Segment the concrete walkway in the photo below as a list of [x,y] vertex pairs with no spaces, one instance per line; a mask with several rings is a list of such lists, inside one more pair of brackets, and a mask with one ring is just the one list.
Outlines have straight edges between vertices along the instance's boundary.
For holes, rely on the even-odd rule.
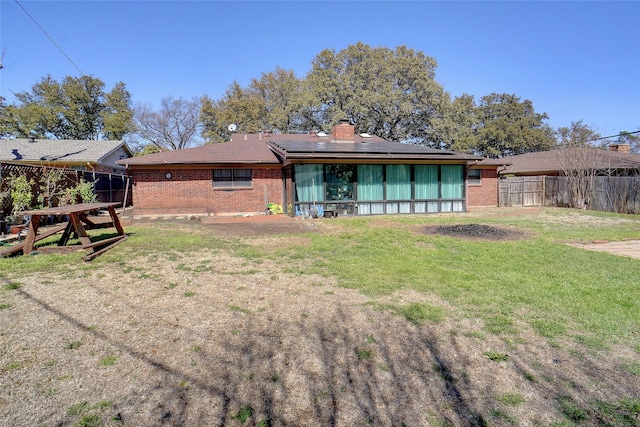
[[586,244],[572,244],[572,246],[579,247],[587,250],[607,252],[612,254],[640,259],[640,240],[628,240],[630,241],[609,242]]

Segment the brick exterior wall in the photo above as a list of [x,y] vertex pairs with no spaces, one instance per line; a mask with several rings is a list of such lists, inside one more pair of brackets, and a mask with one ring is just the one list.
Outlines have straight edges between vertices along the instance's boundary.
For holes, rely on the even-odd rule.
[[497,169],[481,169],[481,182],[479,185],[469,184],[467,186],[468,191],[467,204],[468,207],[479,206],[490,206],[494,207],[498,206],[498,182]]
[[[213,189],[213,168],[207,169],[143,169],[133,170],[133,183],[134,215],[164,215],[187,214],[226,215],[237,215],[249,213],[265,213],[265,190],[268,196],[268,202],[282,204],[283,196],[282,172],[279,168],[252,168],[252,188],[244,189]],[[167,171],[173,175],[171,179],[164,178]]]

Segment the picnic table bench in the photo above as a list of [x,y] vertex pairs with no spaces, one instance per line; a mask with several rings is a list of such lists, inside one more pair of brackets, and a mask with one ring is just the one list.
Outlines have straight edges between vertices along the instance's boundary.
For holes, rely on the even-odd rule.
[[[69,252],[79,250],[89,250],[89,254],[81,258],[85,261],[89,261],[125,240],[126,235],[114,208],[121,203],[83,203],[81,204],[71,205],[34,210],[21,211],[17,214],[25,216],[31,216],[28,226],[27,233],[24,241],[14,245],[0,252],[0,256],[8,256],[22,251],[23,255],[32,253],[36,242],[61,232],[63,233],[55,246],[41,247],[36,250],[41,253],[56,252]],[[38,232],[42,218],[49,216],[68,216],[68,222],[47,230],[40,234]],[[91,229],[108,228],[114,227],[117,233],[115,237],[93,241],[86,231]],[[99,217],[90,217],[90,213],[106,209],[110,216],[110,221],[101,221]],[[75,233],[81,244],[68,245],[69,241]]]

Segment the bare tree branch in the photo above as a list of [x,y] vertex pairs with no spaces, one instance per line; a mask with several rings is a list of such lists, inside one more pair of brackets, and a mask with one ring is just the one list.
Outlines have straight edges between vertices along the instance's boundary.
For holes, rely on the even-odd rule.
[[198,134],[199,126],[200,98],[188,99],[167,97],[162,99],[160,108],[157,112],[147,105],[137,105],[134,112],[134,118],[139,136],[159,148],[176,150],[185,148],[195,143],[195,138]]

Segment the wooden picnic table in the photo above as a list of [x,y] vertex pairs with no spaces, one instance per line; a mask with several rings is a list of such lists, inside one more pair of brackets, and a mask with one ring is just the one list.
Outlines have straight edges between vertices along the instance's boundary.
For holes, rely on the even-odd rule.
[[[120,203],[83,203],[79,204],[34,210],[21,211],[17,214],[31,217],[24,242],[20,243],[0,252],[1,256],[7,256],[21,251],[25,254],[30,254],[33,250],[36,242],[61,232],[63,232],[56,246],[38,248],[38,252],[68,252],[83,249],[91,251],[81,259],[88,261],[101,254],[127,238],[115,210]],[[68,216],[68,222],[38,234],[41,218],[50,216]],[[114,227],[118,236],[105,239],[93,241],[86,231],[92,229]],[[107,222],[96,220],[100,217],[90,217],[90,213],[106,209],[109,213],[111,220]],[[80,245],[68,245],[74,233],[80,241]]]

